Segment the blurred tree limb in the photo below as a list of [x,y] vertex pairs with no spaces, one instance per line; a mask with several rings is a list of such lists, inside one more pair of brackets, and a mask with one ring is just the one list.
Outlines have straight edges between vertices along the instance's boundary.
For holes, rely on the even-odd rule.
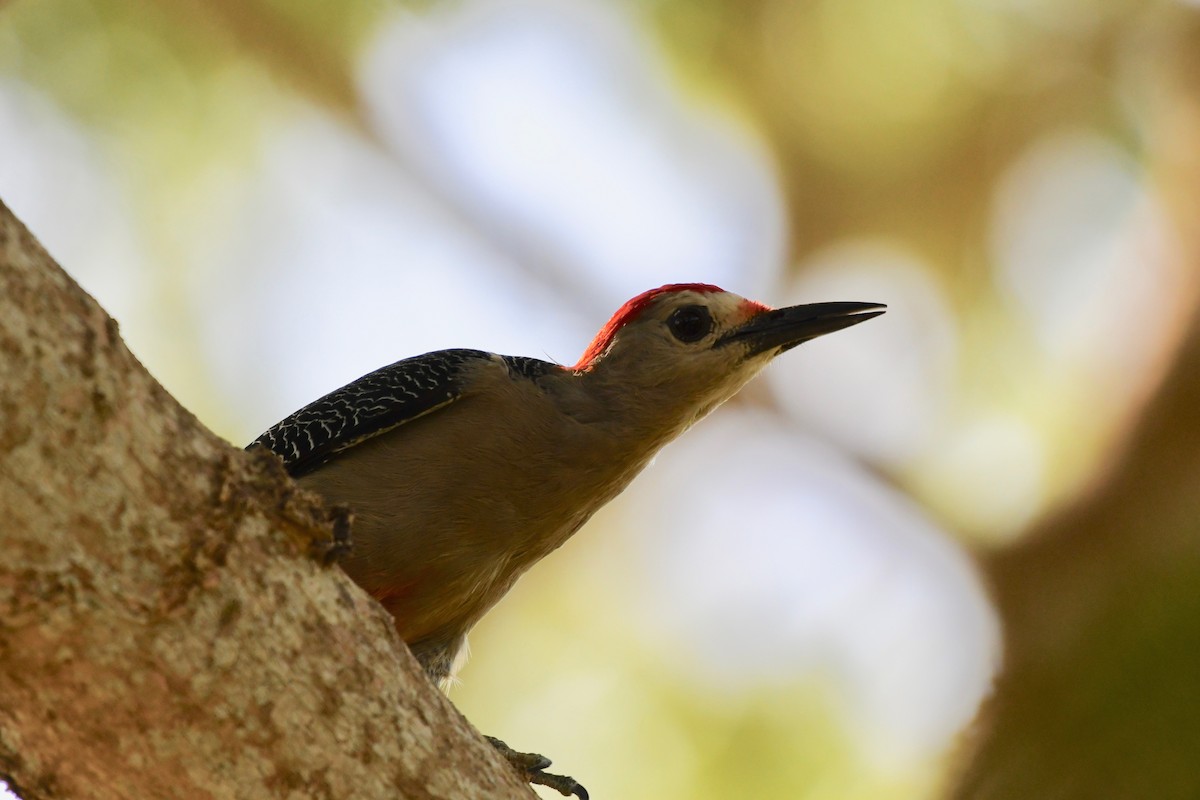
[[1200,713],[1200,500],[1200,340],[1200,332],[1194,332],[1171,379],[1148,411],[1132,449],[1118,471],[1094,498],[1050,523],[1030,542],[987,559],[986,566],[1007,631],[1006,669],[983,722],[983,738],[952,797],[962,800],[1013,798],[1181,799],[1200,797]]
[[[1142,415],[1126,451],[1103,483],[1074,507],[1048,521],[1020,545],[985,558],[984,566],[1006,628],[1006,668],[985,710],[977,741],[950,796],[958,800],[995,800],[1013,798],[1069,800],[1169,800],[1200,797],[1200,666],[1200,318],[1196,317],[1166,381]],[[1199,24],[1172,18],[1176,28],[1158,41],[1174,41],[1172,56],[1151,72],[1157,91],[1152,151],[1157,182],[1175,221],[1182,270],[1194,284],[1200,271],[1200,153],[1195,144],[1200,138],[1200,53],[1194,46]],[[1137,318],[1113,320],[1114,337]]]
[[[270,73],[330,113],[337,114],[344,123],[355,125],[361,133],[365,133],[350,64],[346,55],[347,41],[358,37],[327,24],[315,31],[303,29],[298,23],[306,12],[314,18],[319,7],[309,4],[289,10],[289,6],[258,2],[234,2],[230,0],[192,1],[167,5],[168,13],[188,25],[203,28],[209,36],[223,35],[235,42],[238,51],[251,56]],[[327,6],[336,8],[341,18],[357,19],[358,15],[346,14],[359,6]],[[385,10],[387,5],[371,8],[372,13]],[[160,6],[152,1],[149,6]]]
[[330,542],[330,516],[315,497],[300,493],[271,458],[246,454],[214,436],[162,389],[126,349],[112,320],[52,261],[23,226],[0,204],[0,604],[0,772],[24,798],[192,798],[233,797],[519,798],[532,794],[421,673],[382,611],[337,570],[323,566],[310,555]]

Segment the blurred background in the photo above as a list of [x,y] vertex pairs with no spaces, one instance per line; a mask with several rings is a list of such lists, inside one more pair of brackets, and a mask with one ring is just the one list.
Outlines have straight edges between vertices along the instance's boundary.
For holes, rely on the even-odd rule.
[[1200,797],[1200,582],[1200,357],[1188,336],[1196,303],[1200,177],[1200,2],[1153,0],[489,0],[398,2],[283,0],[0,0],[0,197],[119,323],[128,345],[165,387],[207,425],[239,447],[301,405],[381,365],[434,348],[467,346],[573,363],[608,315],[630,296],[666,282],[705,281],[773,305],[832,300],[887,302],[887,316],[790,353],[732,402],[664,452],[631,489],[519,585],[472,634],[473,656],[451,697],[480,730],[547,754],[600,798]]

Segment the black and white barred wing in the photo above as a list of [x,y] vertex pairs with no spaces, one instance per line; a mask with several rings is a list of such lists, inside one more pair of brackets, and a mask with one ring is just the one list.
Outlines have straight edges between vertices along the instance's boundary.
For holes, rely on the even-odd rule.
[[312,471],[337,453],[452,403],[463,394],[462,367],[476,360],[496,358],[491,354],[480,350],[454,349],[434,352],[398,361],[366,375],[302,408],[270,428],[246,448],[264,445],[282,458],[290,475],[298,477]]

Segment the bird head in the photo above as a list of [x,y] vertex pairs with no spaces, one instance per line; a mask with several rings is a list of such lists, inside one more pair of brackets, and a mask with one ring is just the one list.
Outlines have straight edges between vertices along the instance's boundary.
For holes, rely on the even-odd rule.
[[815,303],[775,309],[707,284],[671,284],[642,293],[625,303],[598,333],[573,369],[578,373],[593,373],[597,379],[612,385],[615,391],[639,395],[626,399],[656,404],[665,412],[683,416],[688,425],[734,394],[774,357],[816,337],[848,327],[884,313],[885,306],[876,303],[846,302]]

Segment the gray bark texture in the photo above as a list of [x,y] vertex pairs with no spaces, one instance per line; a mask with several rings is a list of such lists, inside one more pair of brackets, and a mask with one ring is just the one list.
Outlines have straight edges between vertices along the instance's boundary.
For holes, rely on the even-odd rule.
[[246,453],[211,434],[152,378],[121,342],[115,322],[53,262],[25,228],[0,203],[0,774],[25,798],[530,798],[532,794],[422,674],[383,611],[335,567],[324,566],[317,556],[331,541],[334,516],[316,498],[297,489],[271,455]]

